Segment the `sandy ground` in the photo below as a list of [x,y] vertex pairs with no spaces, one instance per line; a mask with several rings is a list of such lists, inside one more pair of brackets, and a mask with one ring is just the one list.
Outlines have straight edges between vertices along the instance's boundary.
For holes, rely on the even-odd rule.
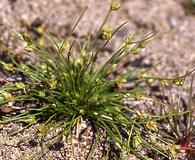
[[[118,11],[113,13],[109,21],[112,27],[116,27],[126,20],[128,23],[116,36],[112,44],[116,47],[118,46],[123,37],[129,33],[136,34],[138,38],[148,34],[157,30],[163,35],[148,45],[147,48],[142,51],[140,55],[132,57],[129,57],[130,67],[149,66],[162,60],[162,63],[155,70],[153,74],[167,76],[174,76],[183,74],[195,66],[195,15],[191,14],[182,4],[182,0],[121,0],[122,4],[121,9]],[[36,0],[0,0],[0,21],[11,26],[18,31],[25,31],[28,27],[38,22],[46,31],[55,32],[65,35],[85,7],[89,7],[81,22],[75,32],[76,37],[80,37],[92,34],[97,30],[108,10],[110,1],[104,0],[42,0],[44,1]],[[19,135],[10,138],[5,135],[12,128],[11,126],[19,127],[21,125],[11,124],[0,131],[0,160],[2,156],[4,160],[16,160],[35,155],[40,152],[40,148],[35,144],[33,148],[30,144],[28,136],[34,135],[32,128]],[[51,155],[47,159],[58,159],[54,155],[59,153],[59,151],[51,151]],[[76,146],[77,150],[73,159],[82,159],[75,155],[85,148]],[[21,140],[21,135],[25,139],[19,144],[27,145],[26,148],[18,147],[18,144]],[[0,31],[3,40],[7,35],[2,28]],[[60,158],[63,159],[71,159],[69,158]],[[39,142],[31,142],[36,144]],[[31,158],[35,160],[39,158]],[[95,159],[100,159],[96,157]]]

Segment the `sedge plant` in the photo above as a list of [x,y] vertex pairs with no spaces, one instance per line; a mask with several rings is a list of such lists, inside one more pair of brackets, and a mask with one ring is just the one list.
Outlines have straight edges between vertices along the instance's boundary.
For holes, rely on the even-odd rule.
[[[181,152],[186,154],[188,159],[192,159],[195,154],[195,149],[193,145],[193,142],[195,138],[194,118],[193,113],[194,108],[192,98],[193,100],[193,88],[194,76],[195,76],[193,73],[190,85],[188,90],[189,96],[188,94],[188,99],[187,101],[183,99],[181,94],[180,92],[177,101],[177,103],[174,102],[175,97],[171,101],[165,102],[167,101],[163,98],[163,102],[162,104],[164,105],[163,110],[166,117],[164,120],[164,124],[166,124],[165,126],[161,126],[161,130],[163,139],[166,139],[166,141],[171,143],[173,148],[178,148],[172,153],[174,154],[181,153]],[[174,97],[168,84],[169,83],[163,84],[162,83],[163,96],[165,98],[165,94],[164,90],[165,86],[166,88],[168,87],[168,89],[172,95],[172,97]],[[175,81],[175,84],[181,86],[179,87],[183,87],[185,80],[186,76],[185,78],[178,80],[180,81]]]
[[[179,153],[186,153],[187,158],[191,159],[194,155],[195,151],[193,144],[195,132],[194,129],[194,121],[193,112],[194,108],[192,98],[193,100],[193,87],[194,75],[195,67],[182,76],[176,77],[175,78],[159,77],[144,76],[144,74],[139,78],[147,80],[157,80],[162,88],[162,97],[157,98],[154,96],[148,96],[141,98],[143,99],[151,101],[155,104],[153,105],[161,106],[161,112],[162,116],[156,115],[156,121],[159,125],[158,130],[159,128],[158,137],[162,139],[166,142],[166,147],[170,154],[172,159],[176,159]],[[187,77],[192,75],[192,77],[189,89],[186,91],[189,93],[188,100],[183,99],[181,94],[179,91],[177,99],[175,95],[171,92],[171,87],[175,86],[179,87],[183,87]],[[150,128],[153,124],[147,122],[146,126]],[[167,96],[167,93],[164,91],[169,91],[172,96]],[[177,100],[177,103],[174,101]]]
[[[29,54],[35,53],[35,63],[31,64],[27,64],[19,63],[12,59],[12,63],[8,63],[1,61],[1,68],[8,72],[17,73],[24,75],[25,81],[7,82],[0,88],[1,99],[0,103],[1,107],[10,102],[25,102],[35,104],[30,108],[25,108],[25,106],[19,106],[20,110],[26,110],[22,112],[17,111],[15,115],[2,116],[0,123],[7,123],[13,121],[18,122],[22,122],[30,126],[38,123],[41,124],[38,129],[41,134],[41,138],[44,142],[45,135],[58,127],[62,129],[58,136],[59,140],[71,138],[73,129],[83,121],[87,121],[91,125],[95,135],[95,139],[90,152],[85,159],[91,159],[96,148],[100,141],[101,133],[104,133],[107,143],[109,146],[104,158],[113,157],[117,159],[122,158],[122,154],[117,154],[110,148],[114,148],[121,153],[126,152],[131,153],[142,159],[148,159],[149,157],[141,152],[143,148],[151,151],[166,158],[170,156],[168,151],[161,145],[159,145],[151,140],[151,136],[157,135],[158,129],[158,125],[150,118],[140,115],[136,112],[123,104],[124,100],[128,97],[136,97],[144,87],[137,87],[130,90],[120,89],[117,87],[125,83],[132,83],[141,78],[131,71],[127,71],[116,76],[110,79],[109,75],[115,72],[119,63],[130,55],[138,54],[155,35],[155,33],[136,42],[133,35],[126,36],[121,46],[104,62],[99,63],[98,59],[106,46],[118,30],[126,24],[124,23],[114,30],[106,24],[112,12],[119,9],[120,5],[117,1],[113,0],[111,6],[105,19],[97,32],[94,36],[88,38],[84,41],[76,41],[71,39],[72,34],[82,17],[85,11],[83,12],[73,28],[65,38],[56,38],[47,33],[45,35],[49,43],[49,47],[41,45],[32,39],[27,33],[20,34],[10,29],[11,35],[20,40],[26,44],[25,51]],[[104,39],[102,43],[98,43],[100,35]],[[166,143],[158,137],[159,143]]]

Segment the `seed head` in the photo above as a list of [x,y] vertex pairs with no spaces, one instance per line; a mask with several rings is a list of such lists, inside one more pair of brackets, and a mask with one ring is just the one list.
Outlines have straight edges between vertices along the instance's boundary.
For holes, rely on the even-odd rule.
[[52,88],[50,89],[55,89],[57,84],[57,81],[54,75],[52,75],[50,80],[49,81],[49,86]]
[[86,57],[87,53],[85,50],[81,50],[80,54],[81,54],[82,57]]
[[112,37],[112,32],[103,32],[103,38],[106,40],[110,40]]
[[75,60],[75,65],[78,67],[83,65],[83,60],[80,58],[79,58]]
[[38,45],[43,46],[44,46],[45,42],[43,38],[41,38],[37,41]]
[[44,34],[44,30],[43,27],[40,26],[33,29],[39,34],[42,35]]
[[117,0],[112,0],[111,6],[111,10],[114,11],[119,9],[121,5],[120,4]]
[[18,89],[22,89],[26,94],[26,87],[24,83],[20,82],[16,82],[15,84]]
[[112,28],[107,24],[105,24],[102,28],[103,32],[112,32]]
[[40,91],[39,94],[40,97],[45,97],[45,92],[44,91]]
[[163,85],[164,85],[168,86],[169,84],[167,80],[162,80],[159,82]]
[[150,42],[148,41],[144,40],[146,41],[140,41],[138,45],[139,49],[140,47],[141,49],[146,47],[146,45]]
[[110,73],[115,71],[117,66],[117,64],[115,64],[111,65],[108,69],[109,74]]
[[133,35],[128,35],[125,39],[125,45],[131,45],[133,42]]
[[156,131],[158,131],[157,123],[153,121],[149,121],[146,123],[146,127],[151,130]]
[[147,77],[146,74],[142,73],[140,73],[137,75],[138,79],[145,79]]
[[70,45],[71,46],[69,41],[66,41],[64,45],[63,44],[63,48],[66,52],[67,51],[70,49]]
[[184,82],[184,79],[180,78],[176,79],[172,82],[176,85],[179,86],[183,86]]
[[27,65],[23,64],[20,65],[20,66],[22,70],[27,71],[29,68]]
[[103,34],[103,38],[106,40],[110,40],[112,37],[112,28],[107,24],[105,24],[102,28],[103,33],[101,34]]
[[22,35],[22,39],[27,42],[31,42],[29,35],[27,32],[24,32]]
[[16,84],[15,82],[16,87],[20,89],[25,89],[25,84],[21,82],[17,82]]
[[13,100],[13,97],[11,93],[4,91],[3,90],[2,94],[4,97],[6,99],[10,101]]
[[140,52],[140,48],[135,47],[131,49],[130,52],[135,55],[139,53]]
[[26,48],[25,46],[25,51],[28,52],[33,52],[36,48],[37,47],[33,44],[27,44]]
[[3,61],[2,65],[3,63],[3,68],[7,70],[8,71],[13,71],[13,64],[9,63],[4,63]]
[[133,139],[133,145],[136,149],[137,148],[141,145],[142,141],[142,138],[138,135],[136,135]]

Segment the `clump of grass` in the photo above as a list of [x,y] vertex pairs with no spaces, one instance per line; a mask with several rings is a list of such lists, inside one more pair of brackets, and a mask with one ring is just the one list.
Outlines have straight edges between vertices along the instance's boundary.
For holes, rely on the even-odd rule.
[[[109,75],[115,72],[119,63],[128,56],[136,54],[157,34],[155,33],[147,37],[135,42],[134,36],[130,34],[124,38],[123,44],[113,53],[109,59],[98,65],[98,59],[103,50],[115,34],[125,23],[114,30],[106,25],[108,18],[112,12],[120,8],[120,4],[116,1],[113,1],[109,11],[105,19],[96,35],[87,39],[86,41],[79,41],[77,44],[71,37],[84,12],[78,20],[73,28],[64,39],[55,38],[47,33],[46,36],[50,44],[48,48],[34,41],[26,34],[21,34],[11,31],[12,35],[26,44],[25,50],[28,54],[35,53],[36,63],[27,65],[15,62],[7,64],[1,60],[1,67],[8,71],[23,74],[26,78],[26,82],[6,83],[0,89],[2,98],[0,102],[1,107],[11,101],[18,102],[29,102],[34,104],[34,107],[25,110],[14,116],[6,117],[2,117],[1,124],[12,121],[23,122],[29,126],[37,123],[41,123],[39,129],[43,140],[46,134],[59,127],[63,129],[59,135],[59,139],[67,139],[71,137],[73,128],[78,125],[84,120],[89,122],[92,127],[95,134],[95,140],[90,152],[85,159],[90,159],[96,147],[100,142],[100,134],[104,133],[108,144],[110,144],[110,148],[105,155],[106,159],[110,156],[117,158],[122,158],[121,154],[116,154],[111,148],[113,145],[120,153],[125,152],[132,153],[143,159],[149,159],[146,155],[142,154],[143,149],[149,150],[164,157],[170,157],[169,152],[160,145],[152,140],[152,137],[157,137],[159,143],[167,144],[158,137],[158,124],[152,118],[152,116],[144,116],[123,105],[124,100],[129,97],[137,98],[143,88],[139,87],[129,90],[121,90],[116,87],[122,84],[133,82],[137,80],[149,80],[145,77],[140,77],[137,72],[127,71],[108,80]],[[98,39],[101,35],[105,40],[100,44]]]
[[[194,109],[192,100],[193,90],[193,84],[195,67],[185,74],[181,76],[173,78],[164,77],[160,77],[142,76],[141,78],[146,80],[150,80],[150,79],[159,81],[162,88],[162,97],[156,98],[152,96],[150,97],[147,96],[142,98],[151,101],[153,101],[157,106],[160,105],[162,110],[161,109],[162,116],[157,116],[156,122],[159,124],[158,131],[158,138],[165,141],[166,143],[165,147],[169,153],[171,158],[176,159],[178,155],[178,153],[186,153],[186,157],[190,159],[194,156],[195,150],[193,146],[193,142],[191,143],[192,140],[194,140],[194,122],[193,111]],[[192,75],[192,77],[189,89],[187,91],[189,94],[189,99],[187,100],[182,97],[181,92],[178,93],[178,99],[176,99],[176,95],[172,93],[171,88],[171,87],[175,86],[179,87],[183,87],[187,77],[189,76]],[[168,90],[170,92],[171,96],[166,96],[168,95],[164,92]],[[177,100],[177,102],[174,101]]]
[[[192,102],[194,74],[193,73],[192,77],[189,89],[188,90],[189,95],[187,100],[183,98],[180,92],[177,99],[177,101],[175,104],[175,99],[173,94],[170,102],[165,100],[165,98],[163,98],[163,110],[166,118],[164,120],[163,124],[167,124],[166,125],[162,125],[161,128],[162,138],[164,139],[171,144],[172,144],[172,154],[173,154],[175,158],[177,154],[178,153],[182,152],[187,154],[187,158],[190,159],[195,155],[195,149],[193,146],[193,141],[195,137],[194,122],[193,110],[194,110],[193,102]],[[183,77],[183,78],[173,82],[180,87],[183,87],[185,80],[186,77]],[[165,84],[162,84],[163,93],[163,97],[165,97],[164,88],[166,87],[170,91],[170,95],[172,92],[168,83],[163,83]],[[194,71],[194,69],[193,69],[191,73],[195,72]]]

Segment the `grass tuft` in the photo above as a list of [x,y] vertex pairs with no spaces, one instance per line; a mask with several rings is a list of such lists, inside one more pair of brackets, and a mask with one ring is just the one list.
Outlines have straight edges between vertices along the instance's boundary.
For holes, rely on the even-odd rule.
[[[0,89],[1,98],[0,105],[3,106],[10,102],[25,102],[33,104],[32,108],[26,110],[25,106],[19,106],[21,110],[25,109],[25,112],[20,112],[16,115],[2,117],[1,124],[13,121],[26,123],[28,127],[37,123],[42,124],[37,128],[42,140],[48,133],[57,128],[63,128],[58,136],[60,140],[65,139],[69,139],[72,135],[73,128],[79,125],[84,121],[89,122],[95,134],[95,139],[90,152],[85,159],[90,159],[100,143],[101,132],[105,136],[110,148],[103,158],[107,157],[123,158],[121,153],[126,152],[134,154],[142,159],[150,158],[143,154],[143,148],[168,158],[171,152],[152,140],[152,137],[156,137],[160,143],[168,144],[158,137],[159,125],[153,120],[152,116],[147,116],[141,115],[123,104],[127,98],[140,99],[141,92],[143,88],[139,86],[131,90],[119,89],[119,86],[128,83],[134,83],[135,81],[164,80],[164,78],[146,77],[138,71],[127,71],[116,76],[109,76],[115,73],[120,62],[130,55],[138,54],[142,48],[154,38],[157,32],[146,37],[136,42],[133,34],[127,35],[119,48],[104,62],[99,63],[99,57],[116,32],[127,23],[124,23],[115,29],[111,29],[107,24],[108,18],[112,12],[119,9],[120,5],[117,1],[113,1],[110,9],[103,23],[95,36],[87,38],[85,41],[76,41],[72,39],[73,32],[83,16],[86,10],[81,15],[73,28],[65,38],[56,38],[45,32],[45,38],[49,45],[49,47],[34,41],[27,33],[21,34],[9,29],[12,36],[26,44],[24,49],[26,53],[30,55],[34,53],[36,62],[32,64],[28,64],[17,63],[13,58],[10,64],[0,61],[0,67],[8,72],[19,73],[25,76],[25,81],[18,81],[14,83],[6,82]],[[176,79],[172,79],[177,85],[183,82]],[[100,44],[99,40],[100,35],[104,39]],[[41,142],[41,148],[44,149],[42,141]],[[116,149],[120,154],[115,153]]]

